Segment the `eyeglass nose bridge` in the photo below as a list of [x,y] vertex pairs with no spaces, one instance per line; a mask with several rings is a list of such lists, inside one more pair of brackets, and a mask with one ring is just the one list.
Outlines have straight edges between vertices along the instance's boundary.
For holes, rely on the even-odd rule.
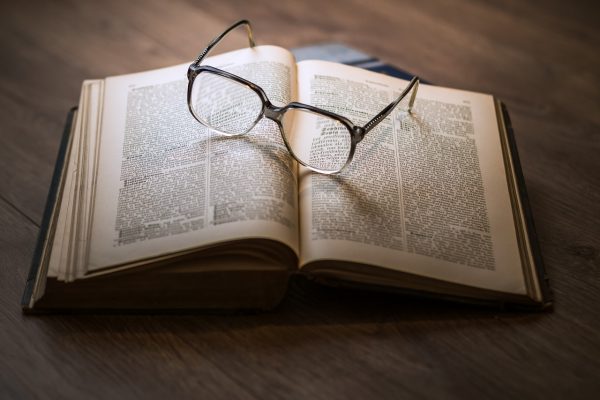
[[281,107],[277,107],[272,104],[273,103],[267,102],[266,101],[263,113],[264,117],[275,121],[279,123],[281,123],[285,110],[285,108]]

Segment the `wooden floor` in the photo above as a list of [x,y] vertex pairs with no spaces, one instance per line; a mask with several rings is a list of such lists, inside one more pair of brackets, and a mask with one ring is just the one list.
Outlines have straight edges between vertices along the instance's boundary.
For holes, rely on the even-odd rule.
[[[403,3],[391,0],[349,1],[205,1],[73,2],[2,2],[0,12],[0,398],[161,398],[256,399],[301,398],[313,399],[496,398],[599,398],[600,386],[600,13],[592,4],[557,1],[521,2],[436,1]],[[260,315],[102,315],[23,317],[19,302],[37,236],[66,111],[78,101],[81,80],[156,68],[191,60],[210,38],[241,16],[253,20],[257,42],[291,47],[326,41],[338,41],[357,47],[441,85],[493,93],[506,102],[511,113],[542,250],[557,301],[554,312],[537,314],[506,312],[403,297],[324,289],[298,279],[278,310]]]

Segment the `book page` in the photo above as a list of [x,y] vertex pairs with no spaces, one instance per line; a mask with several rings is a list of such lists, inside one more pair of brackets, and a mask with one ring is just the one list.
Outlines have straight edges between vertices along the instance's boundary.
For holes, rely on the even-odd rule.
[[[298,253],[297,166],[285,148],[276,124],[264,118],[247,134],[236,137],[222,135],[206,128],[191,116],[187,103],[187,71],[189,64],[164,69],[106,79],[100,138],[101,142],[88,266],[88,272],[137,260],[244,238],[263,238],[281,241]],[[274,104],[285,104],[295,97],[295,63],[289,51],[271,46],[258,46],[208,58],[203,63],[234,73],[262,87]]]
[[[412,115],[406,112],[407,99],[359,143],[352,163],[340,175],[323,175],[300,169],[301,265],[314,261],[331,259],[373,265],[470,286],[521,294],[526,293],[502,155],[497,119],[492,96],[425,85],[420,85]],[[320,107],[347,117],[361,127],[398,96],[409,82],[340,64],[317,61],[298,62],[299,101]]]
[[88,238],[91,219],[91,207],[93,195],[95,189],[93,176],[97,159],[97,138],[99,116],[98,114],[104,80],[87,80],[83,82],[78,111],[74,120],[67,166],[65,166],[63,192],[60,198],[60,204],[56,227],[53,237],[51,256],[48,269],[48,276],[56,276],[63,280],[69,280],[76,276],[73,266],[86,261],[86,248],[82,243]]

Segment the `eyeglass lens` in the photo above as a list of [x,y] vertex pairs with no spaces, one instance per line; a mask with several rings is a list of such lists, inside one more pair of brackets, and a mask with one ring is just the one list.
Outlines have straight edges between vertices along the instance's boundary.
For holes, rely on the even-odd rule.
[[207,126],[228,135],[236,135],[245,133],[253,128],[262,112],[262,101],[258,94],[245,85],[210,72],[203,72],[198,75],[194,81],[191,96],[191,108],[197,118]]

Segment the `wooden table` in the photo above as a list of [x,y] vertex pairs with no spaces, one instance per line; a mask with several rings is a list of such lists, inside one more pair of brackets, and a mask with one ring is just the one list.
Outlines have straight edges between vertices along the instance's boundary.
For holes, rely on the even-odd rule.
[[[288,398],[332,399],[437,398],[589,398],[600,395],[600,46],[599,12],[589,5],[547,0],[536,5],[515,0],[493,5],[471,1],[435,1],[417,5],[390,1],[275,1],[253,4],[247,1],[154,2],[2,2],[0,13],[0,306],[0,398],[232,398],[255,399]],[[557,303],[552,313],[515,313],[402,297],[321,288],[300,280],[295,282],[287,298],[275,312],[256,315],[102,315],[26,317],[21,314],[19,302],[39,228],[66,111],[77,102],[81,80],[168,66],[192,59],[209,39],[241,16],[253,20],[257,41],[290,47],[335,40],[364,50],[440,85],[494,93],[509,105],[541,245]]]

